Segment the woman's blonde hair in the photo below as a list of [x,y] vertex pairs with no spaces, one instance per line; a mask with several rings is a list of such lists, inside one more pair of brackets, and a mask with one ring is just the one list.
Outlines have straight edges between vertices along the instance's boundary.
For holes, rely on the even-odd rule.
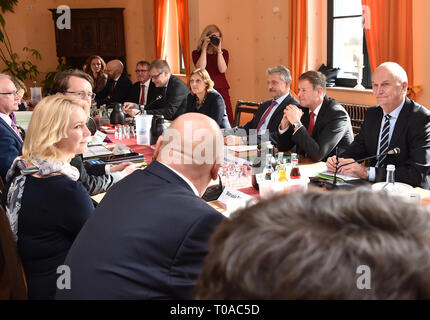
[[206,37],[214,33],[218,32],[220,36],[221,39],[222,37],[222,33],[218,26],[214,24],[213,24],[206,26],[202,32],[200,38],[198,42],[197,51],[200,51],[204,40],[205,38]]
[[206,69],[201,68],[197,68],[191,72],[189,80],[189,84],[190,86],[191,76],[195,74],[196,74],[200,76],[205,84],[206,84],[206,92],[209,92],[214,87],[214,83]]
[[72,96],[58,95],[53,95],[43,98],[37,105],[33,112],[22,148],[22,158],[27,162],[31,163],[32,159],[37,158],[44,160],[61,160],[59,150],[55,145],[64,138],[67,138],[67,130],[72,112],[76,107],[81,108],[89,115],[89,104],[85,101]]

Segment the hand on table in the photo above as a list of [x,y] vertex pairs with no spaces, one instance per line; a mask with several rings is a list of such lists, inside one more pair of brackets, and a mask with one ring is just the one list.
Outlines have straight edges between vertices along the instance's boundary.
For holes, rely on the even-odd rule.
[[[360,164],[356,163],[352,163],[343,167],[338,170],[338,173],[341,174],[353,176],[366,180],[368,179],[367,171],[366,167],[365,167]],[[332,172],[335,172],[336,168],[336,156],[331,156],[333,157],[328,158],[326,164],[327,168]],[[337,166],[340,166],[344,164],[353,162],[355,160],[351,158],[338,158],[338,162]]]
[[127,114],[133,117],[141,111],[135,108],[137,104],[135,103],[129,102],[125,102],[122,109]]
[[224,144],[228,146],[244,145],[242,138],[239,136],[229,135],[225,137],[224,138]]
[[120,163],[116,165],[112,165],[110,169],[110,172],[115,172],[122,171],[127,167],[131,165],[135,165],[134,164],[133,162],[123,162],[121,163]]

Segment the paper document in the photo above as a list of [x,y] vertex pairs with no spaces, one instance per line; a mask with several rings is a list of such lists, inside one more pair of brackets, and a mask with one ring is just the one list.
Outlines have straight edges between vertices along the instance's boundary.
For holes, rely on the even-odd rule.
[[83,155],[83,157],[84,159],[97,157],[101,156],[112,155],[112,152],[104,146],[102,145],[91,145],[93,146],[89,146],[87,150]]
[[[358,180],[359,178],[354,176],[339,174],[339,173],[335,176],[337,177],[337,181],[343,182],[346,181]],[[333,172],[327,170],[327,171],[322,172],[317,174],[317,177],[321,177],[320,178],[332,181],[334,180],[334,173],[331,173]]]

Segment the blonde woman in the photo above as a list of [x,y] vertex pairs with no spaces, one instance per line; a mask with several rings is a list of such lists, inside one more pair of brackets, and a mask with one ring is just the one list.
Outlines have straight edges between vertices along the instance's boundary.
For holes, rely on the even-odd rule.
[[204,114],[215,120],[221,128],[231,128],[227,117],[225,104],[221,95],[213,88],[214,84],[206,70],[198,68],[191,72],[189,83],[191,91],[187,98],[187,108],[185,112],[196,112]]
[[104,89],[106,85],[108,78],[107,74],[105,73],[106,65],[105,61],[99,56],[93,55],[86,60],[84,68],[84,72],[88,74],[93,78],[95,86],[94,89],[94,93],[98,93]]
[[216,25],[212,24],[205,27],[200,37],[198,44],[197,49],[192,52],[192,58],[196,68],[206,69],[214,83],[214,87],[222,96],[225,102],[226,110],[230,124],[233,124],[233,116],[231,103],[229,93],[229,89],[230,87],[225,76],[229,61],[229,53],[226,49],[222,49],[222,41],[223,39],[221,30]]
[[56,290],[57,268],[64,263],[65,258],[75,238],[94,208],[88,193],[79,180],[79,171],[68,163],[73,157],[86,151],[88,138],[91,134],[86,126],[89,112],[88,103],[74,97],[54,95],[44,98],[37,106],[32,116],[22,150],[22,156],[15,159],[7,175],[6,211],[24,268],[28,283],[29,299],[54,299]]

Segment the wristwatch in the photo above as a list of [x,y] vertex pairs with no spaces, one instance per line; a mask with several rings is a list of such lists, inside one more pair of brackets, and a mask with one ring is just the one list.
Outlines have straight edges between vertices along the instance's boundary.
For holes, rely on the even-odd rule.
[[293,125],[295,130],[296,129],[297,129],[301,127],[302,125],[303,124],[299,121],[295,122]]

